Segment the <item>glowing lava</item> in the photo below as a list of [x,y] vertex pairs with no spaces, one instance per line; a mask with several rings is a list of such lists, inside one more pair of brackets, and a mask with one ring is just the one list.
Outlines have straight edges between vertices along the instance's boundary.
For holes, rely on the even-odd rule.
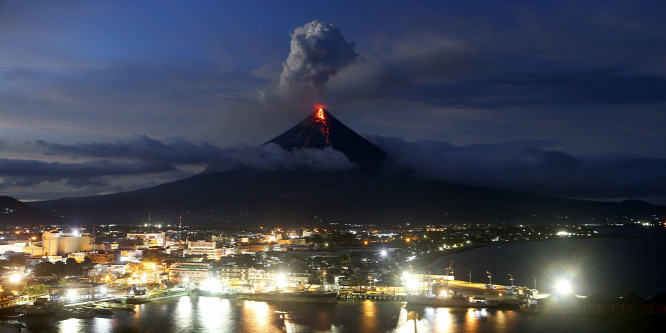
[[[318,108],[316,112],[316,117],[313,118],[312,123],[318,123],[320,127],[321,131],[326,143],[326,145],[330,145],[330,125],[326,116],[325,109],[321,108]],[[307,143],[306,141],[306,147],[309,142],[310,141],[309,139]]]

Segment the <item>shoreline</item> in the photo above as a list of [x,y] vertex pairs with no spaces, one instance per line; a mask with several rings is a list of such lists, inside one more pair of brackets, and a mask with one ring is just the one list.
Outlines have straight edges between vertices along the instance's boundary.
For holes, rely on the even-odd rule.
[[615,238],[628,239],[626,238],[653,239],[666,238],[666,236],[652,235],[648,236],[630,235],[621,234],[619,235],[613,235],[606,234],[602,235],[596,235],[588,237],[581,236],[560,238],[542,239],[510,241],[475,244],[426,254],[415,260],[414,264],[422,268],[426,268],[434,264],[435,261],[446,256],[474,250],[495,245],[507,245],[530,242],[538,242],[559,240],[572,239],[600,239]]

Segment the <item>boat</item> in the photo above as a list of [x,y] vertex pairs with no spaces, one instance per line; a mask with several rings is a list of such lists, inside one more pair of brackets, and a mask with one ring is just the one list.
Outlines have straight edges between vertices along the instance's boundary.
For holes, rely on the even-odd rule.
[[108,316],[114,315],[113,314],[112,310],[106,308],[101,308],[97,307],[92,310],[95,315]]
[[76,318],[92,318],[93,314],[93,311],[89,309],[85,308],[76,308],[71,311],[71,317]]
[[1,323],[10,325],[15,327],[19,329],[19,331],[24,328],[27,328],[26,324],[20,321],[13,319],[9,319],[11,320],[5,320],[1,321]]
[[71,317],[72,315],[72,309],[65,308],[61,308],[55,311],[55,316],[59,319],[66,319]]
[[529,298],[527,303],[520,304],[520,308],[523,312],[528,313],[537,313],[541,311],[543,306],[543,302],[539,302],[539,300],[537,299]]
[[185,296],[190,294],[192,290],[191,289],[175,288],[144,294],[146,295],[134,296],[127,296],[127,303],[132,304],[139,304],[157,300],[169,299],[170,298]]
[[103,302],[98,304],[99,306],[113,310],[134,310],[135,306],[135,304],[130,304],[124,303],[126,304],[121,303],[109,302]]
[[152,301],[147,296],[143,295],[139,296],[128,296],[127,299],[127,303],[130,304],[139,304],[146,303]]
[[216,292],[205,290],[197,290],[196,293],[198,296],[211,297],[231,298],[235,298],[237,295],[237,293],[232,291],[222,291]]
[[333,304],[338,303],[337,292],[262,292],[257,293],[243,294],[240,297],[251,300],[264,301],[287,302],[312,303],[331,303]]
[[51,314],[55,312],[55,308],[53,303],[49,302],[37,302],[37,301],[31,305],[27,305],[22,307],[17,308],[15,311],[20,314],[31,315],[47,315]]
[[458,296],[446,297],[442,297],[430,294],[427,295],[423,294],[418,295],[406,295],[407,304],[414,304],[441,307],[455,307],[478,308],[482,308],[499,307],[498,303],[486,301],[484,298],[466,297]]

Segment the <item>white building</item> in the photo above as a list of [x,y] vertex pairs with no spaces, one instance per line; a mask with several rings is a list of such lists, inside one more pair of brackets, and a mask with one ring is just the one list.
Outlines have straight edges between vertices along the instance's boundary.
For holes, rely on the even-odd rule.
[[223,249],[216,249],[216,242],[209,242],[201,240],[196,241],[188,241],[188,245],[187,254],[191,255],[204,256],[208,259],[218,260],[224,253]]
[[0,244],[0,254],[3,255],[9,251],[14,252],[22,252],[24,247],[26,246],[26,242],[5,242],[2,244]]
[[211,265],[207,263],[180,262],[172,264],[169,270],[169,277],[171,281],[181,282],[190,284],[195,283],[199,283],[211,277]]

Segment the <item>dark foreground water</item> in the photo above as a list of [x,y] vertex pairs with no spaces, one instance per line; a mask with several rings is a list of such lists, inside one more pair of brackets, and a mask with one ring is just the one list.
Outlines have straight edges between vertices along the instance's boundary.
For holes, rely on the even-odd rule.
[[[59,321],[54,318],[31,319],[25,332],[154,332],[158,333],[179,332],[447,332],[657,332],[666,328],[666,315],[634,315],[525,314],[514,310],[457,309],[407,306],[398,302],[353,301],[336,304],[304,304],[272,303],[192,296],[138,305],[136,313],[116,312],[111,318],[70,319]],[[632,291],[646,298],[653,292],[666,290],[666,239],[609,238],[605,239],[570,239],[512,244],[482,248],[445,257],[433,264],[433,271],[446,266],[454,259],[455,278],[465,280],[468,270],[472,270],[474,281],[482,282],[486,279],[485,272],[491,270],[494,283],[509,284],[508,274],[513,274],[517,284],[530,284],[536,275],[539,289],[546,290],[549,283],[557,277],[568,275],[573,279],[579,294],[594,291],[609,296],[622,295]]]
[[[491,272],[493,284],[510,285],[510,273],[513,277],[515,284],[534,288],[534,278],[537,283],[536,288],[541,291],[550,292],[558,279],[567,278],[572,281],[576,293],[580,295],[598,293],[607,297],[618,297],[633,293],[645,298],[655,293],[666,291],[666,238],[594,238],[590,239],[563,239],[496,245],[445,256],[435,261],[431,266],[431,273],[441,272],[454,260],[453,269],[457,280],[468,280],[468,274],[471,270],[472,281],[488,283],[487,272]],[[665,235],[666,228],[643,229],[643,233]],[[617,234],[623,229],[634,232],[639,229],[621,228],[616,230]]]
[[[249,301],[240,301],[210,297],[189,296],[167,301],[160,301],[138,306],[136,313],[116,313],[112,318],[70,319],[60,321],[53,319],[32,320],[26,332],[155,332],[159,333],[176,332],[396,332],[656,332],[666,326],[666,316],[653,315],[629,316],[558,314],[526,314],[511,310],[459,309],[420,307],[409,307],[397,302],[383,302],[361,301],[327,305],[321,304],[284,304]],[[286,320],[282,312],[288,312]]]

